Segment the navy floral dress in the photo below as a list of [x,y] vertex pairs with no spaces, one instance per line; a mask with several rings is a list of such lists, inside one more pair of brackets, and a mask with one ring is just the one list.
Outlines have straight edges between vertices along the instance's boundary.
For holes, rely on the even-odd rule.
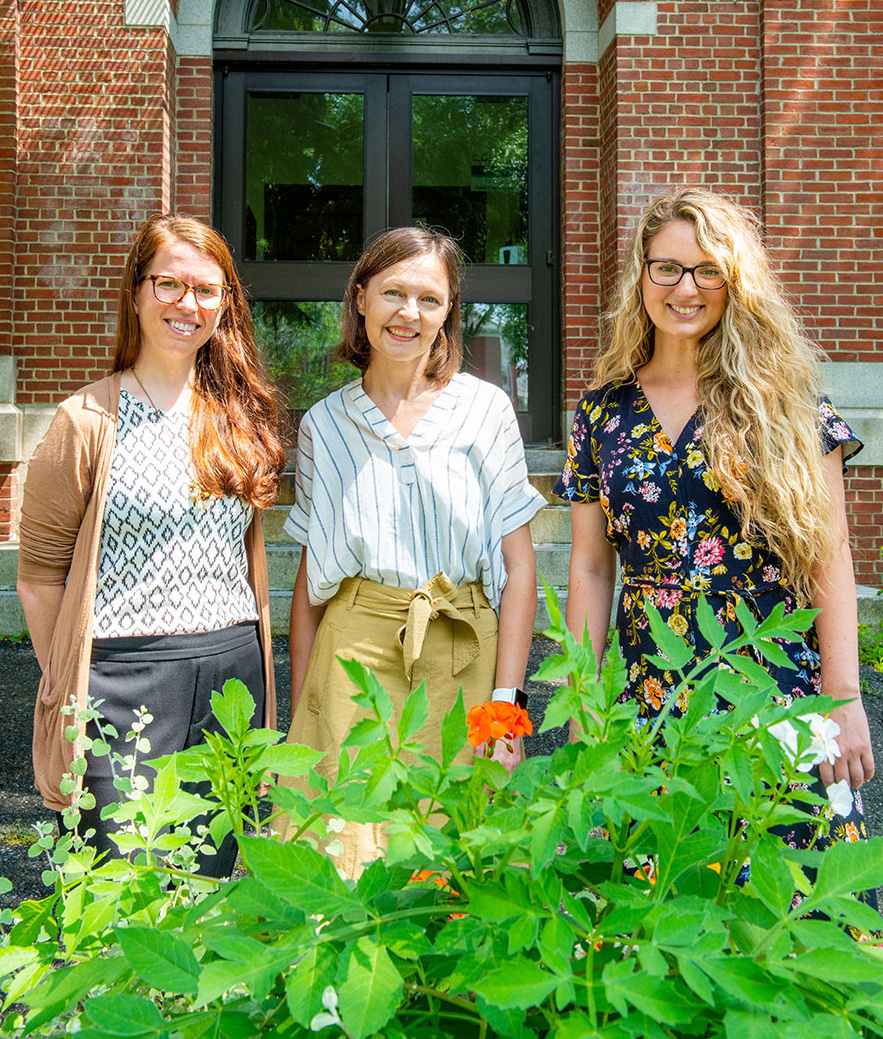
[[[676,690],[678,677],[651,664],[646,657],[657,652],[643,605],[652,603],[674,631],[694,644],[696,661],[709,651],[694,620],[699,594],[706,595],[729,638],[739,635],[734,603],[743,601],[759,620],[766,617],[777,603],[784,602],[788,611],[808,605],[781,584],[780,561],[764,542],[743,538],[739,518],[724,496],[703,450],[701,420],[697,411],[672,445],[637,382],[611,384],[586,395],[576,409],[565,467],[553,493],[573,503],[600,502],[607,517],[607,537],[620,557],[622,587],[615,624],[629,679],[622,698],[637,700],[640,725],[653,719]],[[777,682],[782,704],[820,691],[819,653],[815,632],[811,628],[802,641],[780,643],[797,669],[778,668],[760,660]],[[820,433],[825,454],[841,446],[846,459],[863,446],[826,398],[820,402]],[[828,806],[829,835],[817,848],[836,840],[867,840],[860,795],[853,791],[853,808],[847,817],[836,816]],[[803,847],[816,828],[808,825],[783,835],[792,847]],[[675,717],[686,709],[686,701],[671,708]]]

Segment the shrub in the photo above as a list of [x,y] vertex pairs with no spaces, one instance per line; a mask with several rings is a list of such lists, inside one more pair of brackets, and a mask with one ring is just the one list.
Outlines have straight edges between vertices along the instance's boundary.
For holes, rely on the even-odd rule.
[[[452,765],[467,735],[461,699],[443,722],[441,762],[424,754],[418,736],[427,716],[424,689],[414,692],[398,719],[373,674],[345,663],[366,716],[352,729],[333,785],[311,772],[316,753],[279,743],[280,734],[247,728],[254,704],[241,684],[229,682],[214,704],[228,735],[159,762],[154,788],[123,805],[117,816],[135,824],[128,859],[95,864],[88,849],[63,851],[51,896],[18,906],[0,952],[7,1002],[26,1005],[26,1017],[8,1016],[5,1028],[25,1034],[99,1037],[298,1036],[415,1039],[740,1036],[803,1039],[811,1029],[842,1036],[883,1034],[881,949],[846,937],[844,925],[874,930],[879,917],[849,893],[883,883],[883,840],[835,846],[825,853],[787,849],[771,829],[805,818],[820,798],[798,784],[820,738],[805,719],[806,700],[783,708],[772,699],[769,677],[745,652],[749,647],[780,663],[777,643],[809,623],[813,614],[776,612],[760,626],[743,610],[744,636],[727,645],[707,603],[699,607],[699,626],[729,671],[707,666],[683,675],[678,693],[687,713],[637,728],[633,704],[616,702],[625,682],[622,660],[614,646],[599,679],[588,639],[575,640],[564,628],[556,601],[550,600],[551,630],[563,651],[543,664],[541,676],[569,679],[546,711],[545,728],[578,718],[582,731],[576,742],[518,766],[513,776],[492,760]],[[182,780],[210,778],[216,840],[230,827],[237,833],[246,875],[227,884],[203,880],[163,857],[206,803],[181,792]],[[387,823],[388,852],[355,882],[340,880],[330,856],[339,819]],[[278,787],[270,796],[294,820],[295,839],[285,844],[268,835],[255,785],[273,773],[308,776],[313,795]],[[649,609],[650,623],[665,666],[679,672],[692,651]],[[753,867],[747,884],[738,877],[749,856]],[[834,701],[818,699],[815,710],[830,711]],[[733,708],[716,712],[719,697]]]

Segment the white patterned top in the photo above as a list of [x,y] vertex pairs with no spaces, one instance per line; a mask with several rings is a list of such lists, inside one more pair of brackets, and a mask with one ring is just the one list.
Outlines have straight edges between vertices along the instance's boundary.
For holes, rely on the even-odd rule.
[[238,622],[258,619],[255,598],[249,584],[244,538],[253,514],[252,506],[233,496],[196,501],[190,493],[193,476],[189,439],[189,416],[184,413],[158,411],[121,389],[118,422],[102,528],[93,637],[116,637],[216,630]]
[[467,374],[455,375],[409,437],[403,438],[365,393],[359,378],[317,404],[303,417],[299,430],[295,503],[284,526],[291,537],[307,547],[307,572],[310,600],[315,606],[331,599],[345,577],[360,576],[394,587],[417,588],[443,570],[456,585],[479,581],[495,609],[507,580],[501,548],[502,537],[531,520],[546,501],[528,482],[523,446],[512,404],[502,390]]

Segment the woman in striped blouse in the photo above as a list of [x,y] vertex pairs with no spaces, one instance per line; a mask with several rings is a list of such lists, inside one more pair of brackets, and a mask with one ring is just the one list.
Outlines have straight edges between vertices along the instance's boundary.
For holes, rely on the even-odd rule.
[[[287,533],[304,546],[291,607],[292,728],[289,739],[328,752],[318,768],[331,778],[336,770],[337,750],[359,713],[351,698],[354,689],[335,656],[355,659],[373,668],[400,713],[408,694],[426,680],[431,715],[422,736],[429,750],[440,755],[441,722],[462,687],[466,708],[495,696],[512,698],[524,679],[536,606],[536,574],[529,522],[545,501],[528,483],[523,449],[512,404],[500,389],[459,371],[462,355],[460,324],[460,252],[452,238],[428,229],[400,228],[384,233],[369,245],[356,265],[345,291],[341,355],[362,371],[362,376],[314,406],[303,419],[299,432],[296,500],[286,524]],[[381,841],[374,826],[348,827],[338,866],[352,876],[376,854]]]

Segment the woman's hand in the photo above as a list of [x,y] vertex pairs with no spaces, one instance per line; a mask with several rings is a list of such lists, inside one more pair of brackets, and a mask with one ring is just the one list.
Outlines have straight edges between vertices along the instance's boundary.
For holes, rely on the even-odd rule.
[[857,789],[873,778],[875,767],[867,718],[860,697],[831,712],[830,718],[839,724],[841,732],[836,739],[841,753],[832,766],[826,762],[819,766],[820,777],[825,788],[845,778],[853,789]]
[[[511,776],[517,764],[524,760],[523,740],[519,739],[512,739],[500,738],[495,741],[491,759],[502,764]],[[487,742],[476,746],[475,753],[476,757],[487,757]]]

